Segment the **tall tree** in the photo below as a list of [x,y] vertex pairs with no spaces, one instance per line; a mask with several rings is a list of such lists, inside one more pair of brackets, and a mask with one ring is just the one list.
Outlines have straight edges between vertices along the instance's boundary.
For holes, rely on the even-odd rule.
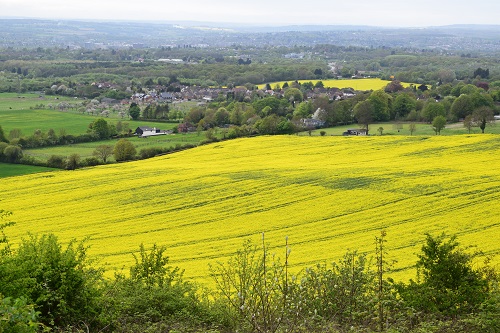
[[366,130],[368,135],[369,128],[369,124],[373,123],[374,118],[373,113],[374,115],[374,108],[371,102],[367,100],[359,103],[354,107],[354,115],[358,123],[363,125]]
[[4,132],[1,126],[0,127],[0,142],[10,143],[9,142],[9,141],[6,137]]
[[100,145],[96,147],[97,148],[93,151],[93,155],[101,159],[102,159],[103,163],[106,163],[109,156],[110,157],[113,153],[113,146],[109,145]]
[[88,131],[92,133],[98,137],[100,139],[107,139],[109,138],[111,133],[110,128],[107,122],[107,121],[102,118],[99,118],[89,124],[89,128]]
[[451,111],[456,118],[458,119],[462,119],[466,117],[467,115],[472,114],[474,107],[474,103],[472,97],[468,95],[460,95],[453,103],[451,107]]
[[373,91],[368,98],[368,100],[372,105],[373,109],[372,114],[372,121],[386,121],[390,119],[390,112],[392,101],[392,97],[388,94],[381,90]]
[[297,88],[290,88],[286,89],[284,97],[294,105],[296,104],[294,103],[298,103],[302,102],[303,98],[303,95],[301,91]]
[[139,117],[141,112],[140,108],[135,102],[131,103],[129,109],[129,113],[130,117],[134,120],[137,120]]
[[14,163],[18,162],[23,156],[22,148],[16,145],[10,145],[5,148],[4,147],[3,154],[4,156],[9,162]]
[[429,100],[425,105],[422,111],[422,114],[426,121],[431,122],[435,117],[440,116],[446,116],[446,111],[445,107],[443,103],[437,102],[433,99],[429,99]]
[[405,93],[399,93],[393,103],[393,113],[396,117],[403,118],[407,116],[410,112],[416,109],[416,101],[415,97],[411,94]]
[[492,109],[488,107],[484,106],[483,107],[477,108],[472,114],[472,119],[475,124],[481,129],[482,133],[484,133],[485,128],[488,123],[492,123],[495,121],[494,118],[494,114]]
[[469,115],[465,117],[463,124],[466,129],[467,129],[469,134],[470,134],[472,127],[474,127],[474,122],[472,116],[473,115]]
[[444,127],[445,129],[446,122],[446,118],[442,116],[438,116],[436,117],[435,117],[432,123],[432,126],[437,136],[440,132]]

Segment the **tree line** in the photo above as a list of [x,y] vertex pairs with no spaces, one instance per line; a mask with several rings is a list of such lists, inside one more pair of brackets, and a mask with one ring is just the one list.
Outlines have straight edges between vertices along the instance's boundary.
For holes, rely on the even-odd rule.
[[[128,87],[145,87],[177,82],[185,85],[210,86],[232,86],[302,79],[325,79],[368,75],[388,79],[392,77],[400,81],[421,84],[450,83],[456,80],[477,79],[495,81],[500,80],[500,69],[494,57],[479,56],[465,57],[449,52],[380,47],[373,48],[320,44],[313,46],[302,46],[278,47],[274,46],[252,47],[236,46],[221,48],[163,48],[104,50],[72,50],[53,48],[13,49],[2,49],[0,60],[0,92],[44,91],[50,94],[52,85],[63,85],[67,88],[62,93],[71,96],[94,98],[106,94],[115,95],[114,89],[122,96]],[[112,82],[117,88],[101,90],[92,86],[93,82]],[[183,64],[171,64],[157,61],[163,58],[183,59]],[[299,58],[289,58],[289,54],[300,54]]]
[[[444,83],[432,86],[424,85],[413,85],[405,89],[399,81],[393,80],[382,90],[354,92],[348,88],[338,97],[347,93],[351,96],[338,99],[332,98],[331,93],[339,89],[325,89],[320,80],[314,85],[310,82],[300,83],[296,81],[273,87],[269,85],[266,93],[251,86],[244,89],[230,90],[210,103],[193,107],[183,115],[182,124],[173,128],[176,133],[180,127],[205,134],[205,139],[200,143],[258,135],[269,135],[290,134],[322,127],[328,127],[356,123],[365,128],[368,135],[370,124],[391,121],[398,123],[405,121],[410,123],[409,128],[412,135],[416,129],[415,122],[429,122],[437,135],[450,122],[462,121],[463,125],[469,132],[476,126],[483,134],[487,126],[494,123],[494,115],[499,112],[497,105],[500,100],[500,83],[496,82],[489,84],[483,81]],[[23,156],[22,149],[105,140],[112,138],[126,138],[133,135],[128,122],[120,121],[115,125],[108,124],[104,118],[100,118],[89,124],[87,133],[75,136],[62,132],[57,134],[51,129],[47,133],[37,130],[31,135],[25,136],[18,130],[14,129],[7,135],[0,129],[0,159],[7,162],[44,165],[61,168],[97,165],[106,161],[99,152],[95,152],[95,156],[81,161],[78,155],[72,155],[67,164],[62,156],[53,156],[46,163],[42,163],[28,156]],[[133,102],[128,106],[128,110],[123,109],[120,113],[133,119],[169,119],[178,117],[178,112],[173,112],[167,103],[144,103],[140,105]],[[144,149],[137,155],[135,149],[129,148],[127,154],[114,156],[117,161],[145,158],[185,148],[181,147]],[[91,106],[99,104],[97,100],[86,103]],[[117,147],[129,146],[123,142]],[[308,118],[318,122],[309,123]],[[378,133],[382,134],[383,129],[379,128]]]
[[405,89],[399,81],[394,80],[381,90],[358,92],[355,96],[333,100],[323,88],[306,83],[293,82],[290,86],[273,88],[277,94],[262,96],[257,91],[249,95],[232,95],[224,96],[206,106],[192,107],[183,120],[202,130],[224,126],[229,128],[229,137],[252,134],[288,134],[310,129],[303,120],[310,118],[321,121],[320,126],[328,127],[353,123],[357,122],[368,130],[370,124],[389,121],[426,122],[432,125],[438,135],[447,122],[464,121],[464,126],[470,131],[472,127],[478,127],[484,132],[486,125],[494,122],[494,114],[498,112],[496,103],[500,102],[500,84],[485,85],[478,80],[476,84],[461,82],[434,85],[430,89],[427,85],[411,86]]

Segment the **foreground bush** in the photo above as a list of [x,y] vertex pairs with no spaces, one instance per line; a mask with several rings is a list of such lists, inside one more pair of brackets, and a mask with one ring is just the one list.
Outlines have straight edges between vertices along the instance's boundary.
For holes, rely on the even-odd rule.
[[[475,268],[472,260],[474,255],[461,248],[454,237],[427,235],[417,265],[420,278],[407,284],[395,284],[386,274],[388,267],[384,257],[384,235],[376,239],[375,266],[366,254],[350,250],[337,262],[327,265],[322,262],[296,275],[289,274],[290,250],[287,243],[282,251],[284,260],[270,251],[263,238],[261,247],[246,241],[241,249],[225,263],[220,262],[210,267],[216,288],[209,293],[193,283],[183,279],[183,272],[177,267],[170,266],[165,247],[154,245],[148,251],[142,244],[128,273],[116,273],[114,279],[104,279],[101,270],[94,269],[87,257],[87,248],[84,243],[71,242],[63,247],[55,235],[31,236],[23,241],[16,250],[12,250],[4,236],[0,238],[0,332],[35,332],[46,328],[58,332],[252,332],[268,333],[289,332],[373,332],[377,331],[418,333],[433,332],[483,332],[492,333],[500,331],[500,293],[498,272],[491,267]],[[13,224],[5,221],[11,214],[0,210],[0,232]]]
[[165,255],[166,249],[155,245],[148,253],[141,244],[139,255],[134,255],[135,263],[130,269],[129,276],[122,274],[117,274],[114,281],[108,281],[104,288],[104,293],[107,297],[103,300],[104,310],[101,314],[101,321],[114,332],[134,332],[147,330],[158,331],[169,331],[173,329],[183,328],[184,330],[199,327],[207,327],[215,325],[214,320],[209,312],[208,306],[199,300],[196,285],[183,280],[183,272],[177,267],[168,266],[169,258]]
[[55,327],[61,327],[75,324],[79,322],[90,322],[99,312],[96,301],[98,293],[97,284],[101,277],[101,272],[92,268],[86,254],[87,249],[83,243],[70,242],[66,247],[62,246],[54,235],[45,235],[40,237],[32,236],[24,240],[15,252],[3,258],[1,262],[0,293],[7,296],[15,298],[26,297],[28,304],[33,304],[35,309],[40,315],[40,321],[45,325]]

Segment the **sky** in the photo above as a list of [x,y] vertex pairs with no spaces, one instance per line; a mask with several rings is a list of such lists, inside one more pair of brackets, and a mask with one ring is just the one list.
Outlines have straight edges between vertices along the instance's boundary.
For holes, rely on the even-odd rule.
[[500,0],[478,0],[474,1],[454,0],[388,0],[384,1],[368,0],[249,0],[245,1],[235,0],[149,0],[145,1],[115,0],[0,0],[0,18],[19,17],[60,19],[77,19],[159,21],[167,23],[173,21],[187,21],[239,23],[263,26],[304,25],[360,25],[402,27],[420,27],[456,24],[500,24]]

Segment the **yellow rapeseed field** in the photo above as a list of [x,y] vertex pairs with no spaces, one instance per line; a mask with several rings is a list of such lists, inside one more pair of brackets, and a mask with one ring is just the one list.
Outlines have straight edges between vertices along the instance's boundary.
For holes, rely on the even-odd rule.
[[[377,90],[385,88],[391,81],[379,79],[380,78],[368,78],[366,79],[344,79],[336,80],[338,79],[318,80],[298,80],[299,83],[311,82],[315,84],[319,81],[323,82],[325,88],[333,88],[333,87],[341,89],[346,88],[352,88],[356,90]],[[278,82],[270,83],[271,87],[274,88],[278,83],[281,87],[286,82],[290,85],[293,81],[282,81]],[[257,87],[261,89],[265,88],[265,84],[262,84]],[[403,86],[406,87],[410,86],[410,83],[402,83]]]
[[500,137],[492,135],[462,135],[441,137],[410,137],[394,136],[362,137],[316,137],[282,136],[249,138],[217,143],[153,159],[72,171],[60,171],[1,179],[0,209],[12,211],[16,226],[6,229],[7,236],[15,243],[30,233],[54,233],[63,241],[89,237],[90,251],[108,271],[128,266],[134,261],[131,253],[137,251],[142,242],[148,247],[155,243],[166,246],[172,264],[184,268],[187,276],[206,281],[209,263],[227,259],[249,238],[259,243],[263,231],[274,253],[282,254],[286,235],[292,251],[290,261],[295,270],[323,261],[329,262],[340,258],[348,248],[371,253],[374,249],[374,238],[383,230],[387,231],[388,259],[396,259],[394,278],[406,279],[413,277],[414,272],[411,268],[426,232],[456,234],[463,245],[477,245],[488,254],[500,253],[499,205],[500,201]]

